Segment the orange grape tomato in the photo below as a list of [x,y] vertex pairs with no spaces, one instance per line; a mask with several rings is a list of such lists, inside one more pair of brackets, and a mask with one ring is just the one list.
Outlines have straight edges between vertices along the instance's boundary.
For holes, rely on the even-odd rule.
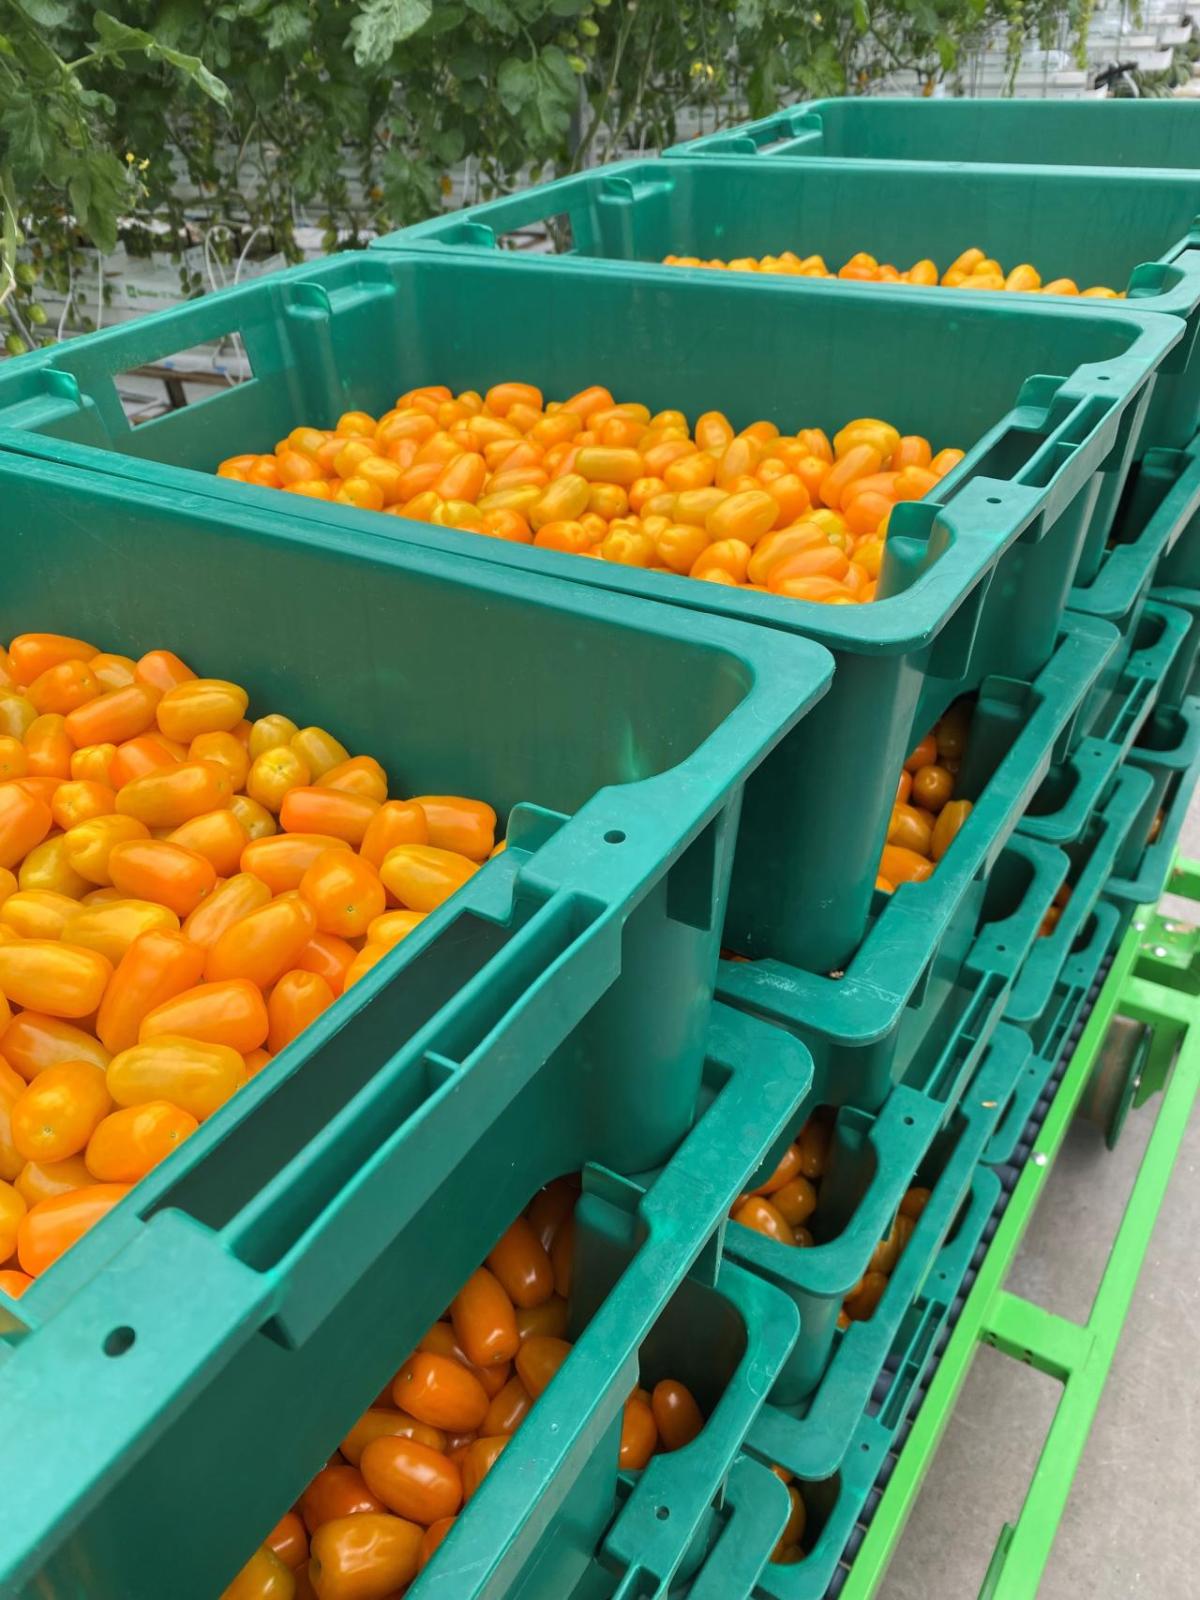
[[197,984],[203,971],[204,952],[180,933],[153,928],[134,939],[113,974],[97,1017],[96,1031],[107,1052],[124,1050],[136,1043],[142,1018],[161,1004]]
[[8,734],[0,735],[0,781],[5,781],[25,776],[29,769],[25,747],[21,739]]
[[246,795],[273,814],[278,814],[287,794],[291,789],[308,785],[312,776],[306,762],[289,744],[270,748],[253,760],[245,784]]
[[844,1311],[851,1321],[862,1321],[869,1320],[886,1290],[888,1282],[887,1275],[877,1270],[868,1270],[853,1293],[847,1297],[844,1303]]
[[494,1436],[482,1436],[468,1444],[462,1462],[462,1477],[464,1500],[469,1500],[510,1441],[511,1435],[503,1434]]
[[113,969],[105,958],[93,951],[58,940],[25,940],[11,944],[0,944],[0,989],[13,1004],[53,1016],[72,1019],[90,1016],[100,1004]]
[[537,1307],[517,1309],[516,1316],[518,1331],[522,1342],[533,1336],[563,1337],[567,1331],[569,1322],[567,1300],[555,1295]]
[[272,897],[270,887],[254,874],[242,871],[216,886],[212,894],[201,903],[184,922],[183,933],[192,944],[206,951],[223,931],[243,916],[268,904]]
[[221,933],[208,949],[205,964],[205,977],[210,983],[232,978],[246,978],[265,990],[296,964],[296,959],[317,930],[316,917],[310,905],[298,894],[286,893],[235,921]]
[[65,730],[75,748],[110,743],[120,745],[150,731],[155,725],[156,711],[160,698],[159,690],[144,683],[134,682],[105,692],[71,710],[66,716]]
[[456,1517],[446,1517],[436,1521],[427,1528],[422,1539],[419,1557],[419,1570],[423,1570],[436,1552],[455,1523]]
[[318,1600],[389,1600],[410,1583],[417,1571],[425,1531],[417,1524],[393,1515],[367,1513],[324,1522],[312,1539],[309,1575]]
[[579,1194],[578,1182],[572,1183],[568,1178],[560,1177],[541,1189],[531,1202],[526,1213],[531,1226],[545,1250],[549,1252],[555,1235],[565,1219],[573,1213]]
[[470,1275],[451,1303],[451,1317],[453,1328],[469,1360],[477,1367],[487,1367],[511,1360],[517,1354],[520,1344],[513,1304],[497,1277],[486,1268],[479,1268]]
[[132,817],[113,814],[91,819],[72,828],[63,835],[63,849],[66,860],[72,870],[93,885],[110,887],[109,859],[112,851],[118,844],[148,837],[149,831],[145,824]]
[[921,1186],[914,1186],[907,1190],[900,1204],[899,1210],[900,1214],[915,1221],[919,1219],[931,1197],[931,1190]]
[[92,1062],[67,1060],[44,1069],[11,1106],[11,1137],[16,1148],[27,1160],[42,1163],[57,1162],[83,1151],[95,1129],[113,1107],[106,1085],[105,1070]]
[[749,1192],[755,1195],[770,1195],[785,1186],[800,1170],[800,1153],[794,1142],[788,1145],[766,1181]]
[[543,1393],[571,1351],[571,1344],[562,1338],[540,1335],[529,1335],[521,1343],[516,1356],[517,1371],[528,1393],[534,1401]]
[[27,697],[40,715],[51,714],[63,716],[101,694],[101,686],[84,661],[73,660],[61,663],[43,673],[26,688]]
[[329,983],[317,973],[298,968],[284,972],[271,991],[267,1006],[269,1025],[267,1046],[272,1055],[276,1054],[301,1033],[326,1009],[333,1004],[336,996]]
[[243,688],[226,680],[193,678],[166,690],[158,704],[156,717],[159,728],[167,737],[187,744],[199,735],[232,729],[243,719],[250,698]]
[[117,790],[136,779],[157,771],[173,768],[181,764],[181,758],[174,747],[157,732],[149,732],[117,744],[110,768],[111,782]]
[[410,909],[427,912],[434,910],[462,886],[478,868],[478,864],[462,854],[428,845],[400,845],[388,852],[378,873],[384,885],[400,904]]
[[805,1223],[817,1207],[817,1193],[810,1179],[798,1174],[771,1195],[771,1203],[792,1229]]
[[[300,882],[300,894],[311,908],[319,931],[345,938],[354,938],[364,934],[369,924],[384,912],[387,903],[385,888],[378,872],[368,861],[347,851],[330,850],[321,853],[306,870]],[[430,847],[399,847],[388,854],[385,864],[402,849],[426,849]]]
[[734,1221],[773,1240],[790,1246],[794,1243],[789,1225],[772,1202],[763,1196],[748,1196],[737,1205],[731,1215]]
[[198,1126],[197,1119],[169,1102],[153,1101],[111,1112],[99,1122],[88,1141],[84,1158],[89,1172],[97,1182],[135,1183],[176,1149]]
[[300,730],[293,721],[282,714],[274,713],[257,719],[251,726],[247,749],[251,761],[273,749],[288,746]]
[[321,855],[328,851],[350,852],[350,844],[332,835],[316,833],[283,833],[251,841],[244,849],[240,864],[242,872],[252,874],[261,880],[274,896],[298,888],[306,872]]
[[889,882],[896,886],[911,882],[922,882],[932,875],[934,863],[926,857],[907,847],[889,844],[883,850],[879,866],[880,873]]
[[488,1410],[489,1398],[481,1383],[469,1370],[453,1359],[427,1352],[417,1352],[402,1366],[393,1383],[393,1400],[399,1408],[428,1425],[452,1432],[465,1432],[478,1429]]
[[523,1215],[513,1222],[487,1256],[487,1264],[514,1306],[524,1308],[538,1306],[550,1298],[554,1291],[554,1273],[548,1254],[530,1223]]
[[132,1106],[164,1098],[201,1121],[216,1112],[246,1080],[245,1064],[240,1053],[225,1045],[207,1043],[179,1036],[161,1035],[115,1054],[106,1073],[109,1093],[118,1106]]
[[350,1516],[384,1511],[383,1504],[371,1493],[358,1468],[339,1463],[324,1467],[311,1479],[299,1501],[299,1511],[311,1536],[326,1522]]
[[117,793],[117,812],[138,819],[150,827],[175,828],[194,817],[229,805],[233,791],[227,770],[215,762],[195,761],[149,773],[124,785]]
[[60,715],[41,715],[31,724],[24,737],[28,776],[57,778],[61,784],[70,777],[70,760],[74,746],[65,731],[64,718]]
[[75,637],[52,633],[26,633],[13,638],[8,649],[9,669],[15,682],[23,686],[31,683],[44,672],[63,662],[70,661],[89,662],[98,652],[84,641]]
[[893,808],[887,834],[887,843],[913,851],[922,856],[929,856],[933,829],[933,818],[916,807],[904,804],[897,804]]
[[28,1208],[24,1196],[9,1182],[0,1180],[0,1262],[8,1260],[15,1252],[19,1225]]
[[0,1292],[15,1300],[20,1298],[33,1281],[31,1276],[16,1269],[0,1270]]
[[703,1429],[704,1419],[690,1390],[683,1384],[674,1380],[661,1380],[651,1393],[651,1407],[661,1443],[665,1451],[672,1451],[683,1447],[692,1441]]
[[29,852],[43,841],[53,825],[51,808],[19,786],[21,779],[0,784],[0,866],[14,869]]
[[164,905],[181,918],[187,917],[212,890],[216,882],[216,872],[211,862],[204,856],[179,844],[162,839],[132,841],[118,845],[110,852],[108,867],[113,886],[129,897]]
[[458,1467],[443,1453],[415,1440],[392,1435],[373,1439],[362,1451],[360,1470],[371,1493],[395,1514],[425,1526],[456,1513],[463,1502],[463,1481]]
[[85,1189],[96,1181],[80,1155],[69,1155],[64,1162],[26,1162],[10,1182],[27,1205],[37,1205],[38,1200],[53,1200],[54,1195],[64,1195],[71,1189]]
[[106,690],[123,687],[136,681],[136,663],[132,658],[121,655],[102,652],[90,660],[88,664],[95,677]]
[[297,968],[316,974],[325,980],[335,997],[344,991],[348,970],[358,955],[354,946],[337,936],[318,932],[313,936],[297,958]]
[[79,905],[61,935],[69,942],[96,951],[116,967],[123,959],[131,944],[144,933],[156,930],[174,932],[179,930],[179,920],[176,914],[165,906],[148,901],[121,897],[117,890],[99,891],[108,898],[98,901],[89,896],[88,903]]
[[146,1014],[139,1027],[139,1042],[144,1043],[163,1035],[175,1035],[213,1044],[226,1045],[243,1055],[264,1045],[268,1032],[268,1011],[261,990],[245,978],[220,982],[201,983],[170,998]]
[[520,1378],[514,1375],[510,1377],[497,1393],[491,1397],[488,1411],[481,1426],[481,1432],[488,1436],[515,1432],[530,1410],[532,1402]]
[[374,758],[367,756],[358,756],[338,764],[321,775],[317,782],[319,786],[333,788],[372,799],[381,804],[387,799],[387,777],[382,767]]
[[67,924],[79,910],[78,902],[68,896],[45,890],[20,890],[7,897],[0,908],[0,924],[9,929],[20,938],[51,939],[61,938]]
[[115,791],[105,783],[73,779],[60,783],[51,806],[52,817],[56,826],[66,831],[97,816],[113,814],[115,803]]
[[210,862],[217,877],[230,877],[238,872],[242,853],[250,841],[244,826],[232,809],[220,809],[191,819],[167,835],[168,842],[195,852]]
[[129,1191],[129,1185],[109,1183],[78,1188],[39,1202],[30,1208],[22,1220],[18,1232],[17,1253],[21,1270],[35,1278],[46,1270],[90,1228],[102,1219]]
[[906,770],[914,774],[923,767],[932,765],[937,762],[938,750],[937,743],[934,732],[927,733],[910,754],[904,764]]
[[368,925],[366,936],[368,942],[389,949],[413,932],[425,919],[426,913],[403,910],[383,912]]
[[323,835],[343,840],[356,847],[361,843],[379,806],[374,801],[352,793],[317,785],[292,788],[284,797],[279,813],[280,826],[289,834]]
[[246,747],[233,731],[209,731],[197,735],[190,741],[187,754],[190,760],[210,760],[225,768],[235,791],[243,787],[249,771],[249,755]]
[[898,780],[895,803],[900,804],[909,802],[913,785],[913,774],[903,769]]
[[943,767],[935,764],[919,768],[911,777],[912,798],[914,804],[932,812],[939,812],[951,797],[954,786],[953,776]]
[[[943,806],[937,817],[932,836],[932,854],[935,861],[940,861],[949,849],[968,818],[973,808],[971,801],[950,801]],[[3,988],[2,966],[0,966],[0,988]],[[0,952],[0,962],[4,953]]]
[[376,1406],[366,1411],[339,1445],[341,1453],[352,1465],[357,1466],[366,1447],[373,1439],[392,1435],[415,1440],[434,1450],[445,1451],[446,1435],[442,1430],[430,1427],[390,1407]]
[[62,1061],[86,1060],[104,1069],[110,1058],[110,1052],[86,1031],[56,1017],[27,1010],[13,1017],[0,1036],[0,1058],[24,1080],[31,1081],[46,1068]]
[[265,1544],[258,1549],[222,1592],[219,1600],[295,1600],[296,1581],[291,1569],[270,1546]]
[[496,813],[491,806],[482,801],[451,795],[418,795],[410,803],[420,806],[426,819],[429,845],[456,853],[475,861],[487,860],[495,844]]
[[[75,899],[82,899],[95,887],[73,867],[69,859],[65,834],[54,834],[28,853],[19,869],[19,887],[24,890],[40,889],[67,895]],[[0,869],[0,882],[6,885],[14,876],[10,869]],[[0,898],[7,898],[8,889]]]
[[182,683],[195,679],[196,675],[178,656],[168,650],[153,650],[143,655],[136,664],[136,676],[139,680],[149,684],[164,693]]
[[646,1466],[658,1445],[658,1430],[652,1406],[638,1393],[626,1400],[623,1412],[618,1463],[621,1470],[638,1471]]

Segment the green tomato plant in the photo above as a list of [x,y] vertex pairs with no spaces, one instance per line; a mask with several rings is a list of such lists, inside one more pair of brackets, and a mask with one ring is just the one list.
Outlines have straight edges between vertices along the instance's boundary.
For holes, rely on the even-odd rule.
[[96,252],[165,253],[178,264],[180,295],[203,292],[197,246],[236,272],[252,259],[302,260],[307,244],[334,251],[444,208],[676,140],[684,126],[716,127],[804,97],[864,91],[895,71],[915,71],[927,87],[953,75],[965,52],[994,35],[1005,37],[1013,65],[1026,41],[1086,32],[1085,0],[715,0],[216,0],[123,0],[120,19],[72,0],[0,0],[0,303],[8,316],[10,351],[55,336],[40,300],[54,296],[72,314],[71,293]]

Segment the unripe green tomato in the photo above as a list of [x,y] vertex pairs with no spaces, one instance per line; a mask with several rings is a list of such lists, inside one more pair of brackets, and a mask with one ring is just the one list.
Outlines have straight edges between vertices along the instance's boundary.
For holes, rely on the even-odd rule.
[[5,350],[9,356],[19,356],[27,352],[28,347],[23,339],[17,333],[9,333],[5,339]]
[[39,304],[34,304],[29,308],[27,313],[29,321],[35,326],[43,326],[47,321],[47,314],[44,307]]

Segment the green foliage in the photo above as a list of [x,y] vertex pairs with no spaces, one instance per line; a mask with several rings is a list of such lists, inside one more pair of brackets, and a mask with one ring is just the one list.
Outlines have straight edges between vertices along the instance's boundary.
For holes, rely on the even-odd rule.
[[1092,0],[730,0],[252,0],[123,0],[120,18],[70,0],[0,0],[0,295],[16,341],[33,344],[57,331],[31,312],[46,289],[60,296],[96,265],[88,249],[169,250],[179,263],[182,294],[204,287],[185,247],[201,242],[225,264],[277,254],[298,260],[297,218],[318,222],[326,250],[359,243],[375,232],[416,220],[450,203],[450,172],[467,160],[471,200],[678,138],[684,111],[708,128],[806,96],[859,91],[888,73],[908,68],[930,84],[953,73],[965,50],[999,30],[1007,37],[1013,62],[1027,39],[1078,35]]

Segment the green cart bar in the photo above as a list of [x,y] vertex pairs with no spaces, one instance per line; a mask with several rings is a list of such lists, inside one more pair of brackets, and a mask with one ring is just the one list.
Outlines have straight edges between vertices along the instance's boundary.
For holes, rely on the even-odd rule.
[[[1016,1524],[1003,1526],[978,1600],[1032,1600],[1036,1596],[1121,1333],[1155,1223],[1200,1085],[1200,1009],[1195,998],[1200,966],[1200,933],[1146,913],[1138,915],[1125,938],[1016,1187],[901,1455],[841,1591],[842,1600],[870,1600],[882,1579],[979,1345],[984,1342],[1062,1383],[1062,1394]],[[1087,1321],[1080,1325],[1004,1290],[1004,1283],[1074,1113],[1081,1107],[1105,1122],[1110,1144],[1115,1142],[1128,1109],[1162,1090],[1162,1104]],[[1117,1015],[1145,1025],[1144,1048],[1115,1068],[1104,1042]],[[1200,861],[1179,862],[1167,889],[1200,901]]]

